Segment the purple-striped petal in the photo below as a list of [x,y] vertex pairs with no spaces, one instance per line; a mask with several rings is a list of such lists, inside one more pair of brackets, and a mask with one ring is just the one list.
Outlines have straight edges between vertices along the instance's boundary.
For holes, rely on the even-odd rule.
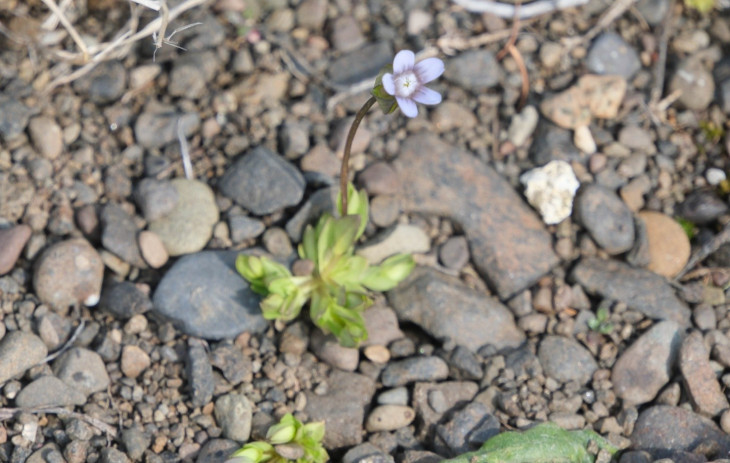
[[412,99],[408,98],[399,97],[395,96],[399,107],[405,116],[413,118],[418,115],[418,111],[416,103]]
[[382,76],[382,83],[383,87],[387,93],[391,95],[395,95],[395,85],[394,81],[393,74],[389,73],[387,73]]
[[442,100],[442,96],[437,92],[431,89],[422,86],[412,95],[412,99],[419,103],[428,105],[432,105],[439,104]]
[[442,60],[438,58],[428,58],[415,64],[414,71],[420,83],[423,84],[427,83],[437,78],[443,74],[444,70],[444,64]]
[[400,74],[405,71],[413,69],[415,61],[415,56],[413,52],[409,50],[402,50],[397,53],[394,59],[393,66],[393,74]]

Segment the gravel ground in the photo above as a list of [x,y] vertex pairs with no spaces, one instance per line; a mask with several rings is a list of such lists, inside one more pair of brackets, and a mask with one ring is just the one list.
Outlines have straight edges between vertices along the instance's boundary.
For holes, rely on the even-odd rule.
[[[431,462],[472,450],[498,432],[549,420],[567,429],[594,429],[622,449],[621,462],[701,462],[730,458],[730,302],[730,229],[727,128],[730,111],[730,17],[722,9],[703,16],[671,0],[589,1],[580,6],[520,20],[472,11],[445,0],[216,0],[191,9],[171,22],[161,49],[148,36],[69,84],[54,85],[83,62],[71,62],[77,46],[61,25],[41,25],[49,15],[42,1],[0,1],[0,462],[220,462],[249,439],[261,438],[271,424],[290,411],[303,421],[325,420],[325,443],[334,462]],[[446,74],[429,86],[444,95],[441,105],[420,108],[416,118],[370,110],[354,141],[351,166],[354,182],[369,193],[371,219],[358,252],[374,263],[396,252],[413,252],[418,265],[410,277],[364,312],[370,337],[359,349],[343,348],[304,319],[277,328],[261,317],[257,297],[232,267],[238,252],[265,253],[291,263],[304,226],[333,207],[346,133],[375,75],[401,48],[445,60]],[[104,0],[76,2],[65,13],[94,55],[98,43],[113,41],[131,17],[127,6]],[[139,6],[141,24],[156,19],[156,13]],[[184,150],[192,159],[189,176],[180,157]]]

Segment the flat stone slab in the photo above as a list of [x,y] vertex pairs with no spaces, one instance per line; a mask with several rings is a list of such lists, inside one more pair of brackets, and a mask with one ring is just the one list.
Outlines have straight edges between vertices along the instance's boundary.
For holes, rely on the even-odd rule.
[[672,320],[683,326],[689,325],[690,309],[676,295],[673,289],[664,278],[650,271],[633,267],[615,260],[592,258],[583,258],[574,269],[572,275],[574,280],[583,286],[589,293],[598,294],[603,297],[623,302],[630,308],[638,311],[650,318],[664,320]]
[[163,277],[154,294],[154,312],[170,321],[185,334],[213,340],[235,337],[242,332],[261,333],[268,327],[268,322],[263,318],[259,307],[260,297],[251,290],[248,284],[235,270],[235,260],[238,253],[231,251],[203,251],[193,254],[187,255],[176,262]]
[[552,248],[552,239],[538,215],[528,206],[508,182],[494,170],[466,151],[450,146],[431,134],[420,134],[409,138],[403,143],[400,156],[392,163],[401,178],[404,211],[410,212],[439,215],[447,217],[461,225],[468,239],[473,261],[478,270],[503,299],[529,287],[559,262]]

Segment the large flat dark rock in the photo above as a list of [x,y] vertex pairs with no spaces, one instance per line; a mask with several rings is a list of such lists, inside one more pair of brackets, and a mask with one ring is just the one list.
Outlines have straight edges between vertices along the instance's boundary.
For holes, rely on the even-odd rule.
[[466,233],[475,266],[502,298],[506,298],[530,286],[557,264],[559,260],[553,251],[551,237],[535,212],[526,204],[509,183],[494,170],[469,153],[445,143],[432,134],[421,134],[409,137],[403,144],[400,155],[393,164],[402,181],[405,211],[445,216],[459,223]]

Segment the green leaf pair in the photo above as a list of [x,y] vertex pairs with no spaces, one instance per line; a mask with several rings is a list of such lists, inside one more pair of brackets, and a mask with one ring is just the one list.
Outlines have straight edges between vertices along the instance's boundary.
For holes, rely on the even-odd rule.
[[325,430],[323,422],[303,424],[291,414],[287,414],[281,418],[279,423],[269,428],[265,441],[257,441],[245,444],[242,448],[232,454],[230,459],[225,463],[282,463],[294,461],[298,463],[325,463],[328,459],[328,455],[321,442],[324,436]]
[[[370,266],[366,259],[354,254],[356,241],[362,236],[369,217],[367,195],[363,190],[359,192],[349,183],[347,215],[337,218],[325,213],[314,227],[310,225],[306,227],[297,250],[301,259],[310,261],[313,265],[312,274],[303,276],[293,276],[286,267],[265,257],[239,255],[236,262],[237,271],[251,284],[252,290],[264,297],[261,306],[264,317],[271,320],[290,321],[298,316],[303,306],[309,301],[311,320],[326,333],[334,333],[342,346],[355,347],[368,337],[361,312],[372,304],[367,291],[386,291],[393,288],[410,274],[415,264],[410,255],[395,255],[376,266]],[[342,201],[338,197],[338,210],[342,211]]]

